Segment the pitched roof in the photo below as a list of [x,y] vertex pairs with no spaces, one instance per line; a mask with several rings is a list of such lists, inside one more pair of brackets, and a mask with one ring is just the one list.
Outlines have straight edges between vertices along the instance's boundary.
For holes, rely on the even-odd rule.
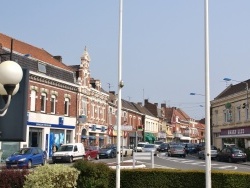
[[241,91],[246,91],[246,83],[247,83],[249,87],[250,85],[250,79],[245,81],[244,81],[234,85],[231,84],[216,97],[215,96],[215,100],[218,99],[226,97],[230,95],[232,95],[236,93],[243,92]]
[[[72,69],[68,66],[61,62],[55,58],[53,56],[43,49],[41,49],[26,43],[19,40],[13,38],[13,51],[17,52],[21,54],[29,54],[31,57],[44,62],[66,70],[72,71]],[[4,47],[8,49],[11,49],[11,40],[12,38],[8,36],[1,33],[0,34],[0,46],[1,44],[3,48]]]

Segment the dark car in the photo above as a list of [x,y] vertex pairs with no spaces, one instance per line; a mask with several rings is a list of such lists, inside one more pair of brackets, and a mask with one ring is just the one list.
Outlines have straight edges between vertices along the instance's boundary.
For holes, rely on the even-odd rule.
[[88,146],[86,147],[85,148],[85,156],[84,156],[86,160],[90,160],[94,159],[98,160],[99,158],[99,147],[97,146]]
[[247,158],[247,157],[246,153],[245,153],[240,149],[236,147],[227,147],[223,148],[220,152],[218,152],[217,156],[217,160],[219,161],[236,162],[241,161],[246,162]]
[[117,147],[115,144],[110,144],[102,146],[99,150],[99,157],[102,158],[112,158],[116,157]]
[[168,143],[163,143],[156,149],[160,152],[167,152],[170,146]]
[[6,167],[9,168],[13,167],[22,168],[30,168],[36,165],[42,165],[46,164],[47,153],[40,148],[38,147],[31,147],[27,148],[23,148],[13,154],[7,158],[6,157],[5,163],[6,161]]

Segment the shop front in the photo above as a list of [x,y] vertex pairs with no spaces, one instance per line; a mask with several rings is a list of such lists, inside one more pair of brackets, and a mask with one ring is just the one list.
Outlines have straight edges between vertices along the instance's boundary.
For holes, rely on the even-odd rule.
[[[250,147],[250,127],[239,127],[237,128],[221,129],[220,136],[219,134],[219,139],[221,139],[221,142],[220,142],[222,145],[218,147],[223,148],[224,143],[232,143],[236,144],[236,146],[242,147],[244,146],[246,148]],[[241,143],[242,142],[244,143]]]

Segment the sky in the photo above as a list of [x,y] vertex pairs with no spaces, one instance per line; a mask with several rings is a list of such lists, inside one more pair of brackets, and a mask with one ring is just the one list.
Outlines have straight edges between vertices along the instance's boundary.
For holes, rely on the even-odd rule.
[[[133,102],[143,102],[145,98],[151,103],[165,104],[170,107],[180,108],[192,118],[200,119],[205,117],[205,66],[205,59],[204,0],[123,0],[122,25],[122,46],[121,77],[124,83],[121,93],[123,99]],[[0,32],[4,34],[37,47],[42,48],[53,55],[61,55],[66,65],[77,65],[81,63],[80,58],[86,46],[91,59],[90,65],[91,77],[101,80],[103,89],[118,92],[118,86],[119,14],[120,0],[76,0],[72,1],[62,0],[46,0],[40,1],[28,0],[16,1],[18,0],[1,1],[1,21]],[[209,82],[208,86],[211,100],[220,94],[230,83],[237,85],[237,81],[226,82],[222,80],[226,77],[241,82],[250,78],[248,66],[250,59],[250,21],[249,0],[209,0]],[[201,95],[190,95],[191,91]]]

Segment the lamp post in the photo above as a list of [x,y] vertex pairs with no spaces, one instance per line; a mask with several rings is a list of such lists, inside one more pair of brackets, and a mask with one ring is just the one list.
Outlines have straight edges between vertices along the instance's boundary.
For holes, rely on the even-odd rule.
[[120,167],[121,157],[120,153],[121,145],[121,92],[122,88],[124,85],[122,79],[122,20],[123,4],[123,0],[120,0],[119,15],[119,28],[118,53],[118,101],[117,126],[117,157],[116,176],[116,188],[120,188]]
[[205,132],[205,143],[206,161],[206,188],[211,188],[211,147],[210,128],[210,87],[209,68],[209,29],[208,25],[209,21],[208,16],[208,1],[210,0],[205,0],[204,2],[205,14],[204,18],[205,26],[205,127],[206,134]]
[[240,81],[234,80],[230,78],[225,78],[222,80],[227,81],[234,81],[240,83],[245,83],[246,85],[247,96],[246,97],[246,107],[248,108],[249,107],[248,104],[248,91],[249,87],[247,82],[243,81]]
[[0,116],[4,116],[6,113],[11,101],[11,97],[16,94],[19,88],[19,83],[21,80],[23,76],[22,67],[21,69],[20,65],[13,61],[5,61],[0,64],[0,95],[4,101],[5,103],[4,107],[1,109],[0,110]]

